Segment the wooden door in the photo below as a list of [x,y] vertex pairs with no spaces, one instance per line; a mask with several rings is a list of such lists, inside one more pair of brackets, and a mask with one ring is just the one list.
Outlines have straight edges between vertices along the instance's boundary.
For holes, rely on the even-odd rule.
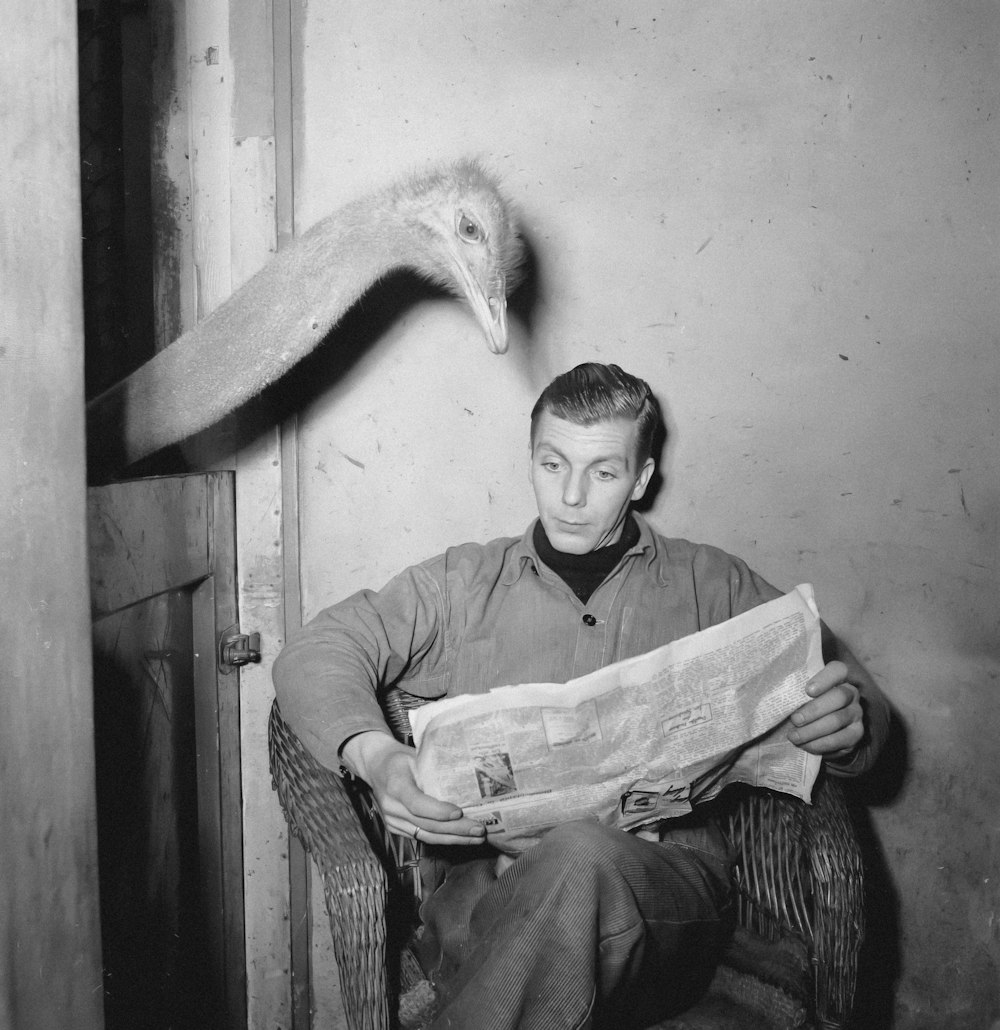
[[220,641],[237,623],[233,473],[215,473],[121,482],[87,491],[93,638],[99,868],[106,1024],[109,1029],[246,1027],[239,673],[220,659]]

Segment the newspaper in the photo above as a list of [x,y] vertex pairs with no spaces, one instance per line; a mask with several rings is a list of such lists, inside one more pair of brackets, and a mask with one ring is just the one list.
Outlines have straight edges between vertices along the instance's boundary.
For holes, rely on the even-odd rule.
[[694,803],[711,799],[728,783],[738,781],[779,790],[809,801],[821,760],[786,741],[787,717],[808,700],[804,685],[822,666],[820,624],[811,585],[804,583],[783,596],[715,626],[563,684],[529,684],[501,687],[479,695],[462,695],[431,703],[409,713],[417,752],[417,783],[424,792],[460,806],[468,817],[484,822],[494,843],[532,838],[563,821],[588,818],[627,830],[688,813]]

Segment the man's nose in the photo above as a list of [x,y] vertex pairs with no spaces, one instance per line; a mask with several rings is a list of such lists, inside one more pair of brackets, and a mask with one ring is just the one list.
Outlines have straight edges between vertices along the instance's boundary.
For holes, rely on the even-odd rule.
[[564,482],[563,495],[563,502],[568,506],[574,507],[581,506],[586,503],[586,484],[583,476],[579,475],[569,474]]

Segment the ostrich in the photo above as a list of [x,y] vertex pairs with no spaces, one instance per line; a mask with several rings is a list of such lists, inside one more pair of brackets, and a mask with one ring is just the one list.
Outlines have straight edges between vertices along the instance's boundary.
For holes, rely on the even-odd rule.
[[406,267],[466,299],[484,332],[491,352],[502,355],[507,349],[506,292],[512,287],[523,252],[513,215],[495,180],[475,161],[464,160],[423,175],[414,176],[348,204],[314,225],[271,261],[206,318],[132,373],[87,404],[87,425],[91,456],[100,465],[126,466],[214,424],[283,375],[317,346],[353,304],[382,276]]

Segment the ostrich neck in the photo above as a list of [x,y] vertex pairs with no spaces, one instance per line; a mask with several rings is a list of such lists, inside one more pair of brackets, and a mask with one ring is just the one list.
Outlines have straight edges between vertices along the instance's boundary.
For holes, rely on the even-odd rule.
[[127,464],[200,431],[220,420],[280,377],[316,347],[366,290],[392,270],[407,267],[434,276],[427,229],[392,197],[377,196],[352,203],[319,222],[280,253],[212,313],[120,383],[88,405],[88,435],[97,441],[120,432],[122,457]]
[[391,271],[406,267],[421,271],[432,271],[424,238],[425,229],[409,213],[391,202],[380,202],[376,199],[355,202],[318,223],[304,234],[301,241],[310,252],[310,265],[316,269],[318,275],[326,277],[327,288],[344,298],[343,306],[338,312],[329,311],[328,315],[341,316],[363,291]]

